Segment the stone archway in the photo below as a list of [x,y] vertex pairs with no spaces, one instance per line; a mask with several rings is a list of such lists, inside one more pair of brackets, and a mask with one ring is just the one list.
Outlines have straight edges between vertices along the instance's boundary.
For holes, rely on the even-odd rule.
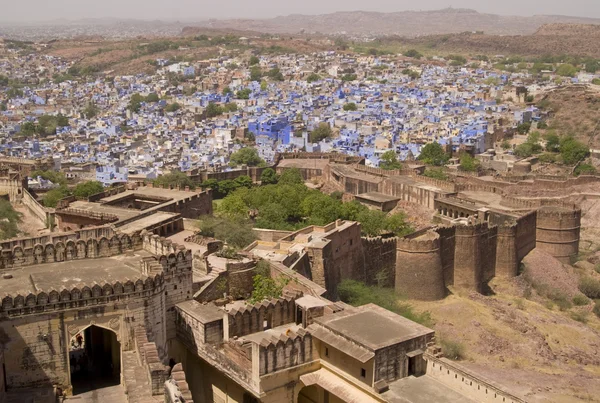
[[77,328],[73,335],[73,326],[69,330],[71,337],[69,343],[69,379],[73,395],[75,395],[121,384],[121,374],[122,362],[121,345],[117,331],[101,325],[90,324],[81,328]]

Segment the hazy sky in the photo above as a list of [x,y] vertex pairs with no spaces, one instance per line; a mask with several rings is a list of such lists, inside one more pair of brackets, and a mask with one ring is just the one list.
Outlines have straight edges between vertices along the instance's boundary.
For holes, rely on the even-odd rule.
[[173,20],[200,20],[210,18],[263,18],[295,13],[310,14],[360,10],[388,12],[392,11],[440,9],[450,7],[475,9],[480,12],[510,15],[558,14],[600,18],[600,0],[422,0],[418,1],[398,0],[230,0],[221,1],[210,0],[0,0],[1,10],[0,21],[36,21],[60,18],[76,19],[83,18],[119,17],[124,18]]

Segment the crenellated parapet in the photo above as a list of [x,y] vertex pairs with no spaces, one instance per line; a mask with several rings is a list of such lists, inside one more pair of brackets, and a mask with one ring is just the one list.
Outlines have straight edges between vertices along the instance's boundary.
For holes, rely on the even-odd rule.
[[163,237],[159,236],[147,231],[142,231],[140,235],[142,240],[142,245],[143,249],[155,255],[165,255],[176,254],[182,251],[186,251],[186,248]]
[[151,277],[141,276],[140,278],[121,282],[97,284],[99,283],[89,284],[82,283],[70,289],[58,289],[42,290],[35,294],[31,293],[24,295],[5,295],[2,299],[2,303],[0,307],[0,316],[6,316],[10,317],[59,311],[70,309],[80,309],[85,307],[98,306],[127,300],[131,298],[145,298],[163,291],[164,277],[163,273],[159,273]]
[[265,320],[271,328],[295,322],[295,318],[296,308],[295,301],[303,295],[300,291],[293,293],[288,293],[282,297],[277,299],[266,300],[252,305],[248,304],[240,305],[234,307],[230,309],[225,316],[224,328],[226,333],[225,339],[244,336],[264,330],[264,326]]
[[416,239],[404,238],[399,238],[396,243],[396,249],[409,253],[430,253],[439,250],[440,246],[440,239],[439,234],[433,231],[429,231],[425,237],[420,237]]
[[273,335],[264,337],[257,343],[253,343],[253,356],[255,356],[254,350],[258,353],[259,375],[261,376],[269,374],[285,369],[290,368],[313,361],[313,349],[312,336],[306,329],[301,328],[294,330],[291,329],[277,336]]
[[77,235],[70,236],[68,235],[56,238],[44,237],[12,241],[3,243],[0,252],[0,270],[14,269],[26,266],[83,259],[109,257],[122,254],[129,250],[139,249],[141,245],[141,237],[134,235],[120,234],[110,230],[107,236],[100,236],[99,238],[77,239]]

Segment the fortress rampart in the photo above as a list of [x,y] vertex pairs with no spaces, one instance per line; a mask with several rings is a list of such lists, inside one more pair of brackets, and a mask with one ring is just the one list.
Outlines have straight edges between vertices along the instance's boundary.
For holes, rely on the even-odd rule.
[[536,234],[536,247],[555,257],[565,263],[570,263],[571,259],[576,256],[579,250],[579,239],[581,220],[581,209],[574,210],[557,207],[542,207],[537,211]]
[[397,252],[395,288],[403,294],[411,298],[426,300],[435,300],[442,299],[445,295],[445,289],[443,269],[441,260],[439,235],[432,231],[418,239],[409,239],[403,238],[397,240],[396,251]]

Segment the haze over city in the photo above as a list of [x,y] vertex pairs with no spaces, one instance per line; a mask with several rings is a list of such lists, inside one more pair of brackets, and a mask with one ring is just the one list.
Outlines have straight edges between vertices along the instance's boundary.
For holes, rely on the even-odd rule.
[[295,2],[268,0],[256,0],[251,2],[238,0],[222,3],[211,2],[204,0],[181,0],[174,3],[155,0],[148,1],[142,0],[108,0],[100,2],[85,0],[56,0],[51,2],[43,0],[34,0],[25,2],[12,2],[3,6],[3,14],[0,18],[2,22],[25,22],[44,21],[61,18],[71,19],[94,18],[119,18],[181,20],[189,21],[213,18],[266,18],[291,14],[321,14],[345,11],[395,12],[410,10],[419,11],[440,9],[449,7],[474,9],[482,13],[525,16],[534,15],[564,15],[586,17],[600,17],[600,2],[589,0],[576,0],[567,2],[554,0],[543,2],[536,0],[508,0],[500,2],[485,2],[474,0],[425,0],[417,3],[405,0],[377,0],[366,2],[355,0],[330,0],[326,1],[310,0]]

